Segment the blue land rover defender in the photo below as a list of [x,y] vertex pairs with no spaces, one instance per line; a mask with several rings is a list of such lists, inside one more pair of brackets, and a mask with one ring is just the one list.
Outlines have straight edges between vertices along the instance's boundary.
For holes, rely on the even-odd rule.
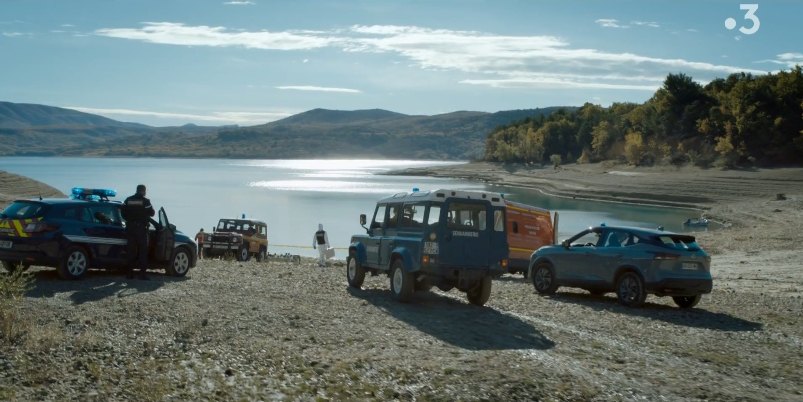
[[352,236],[347,263],[347,279],[350,286],[360,288],[367,272],[373,275],[384,273],[389,274],[391,291],[396,299],[403,302],[410,301],[414,291],[427,291],[434,285],[445,292],[455,288],[467,293],[468,300],[475,305],[484,305],[490,297],[492,278],[502,274],[507,267],[508,247],[505,229],[505,204],[501,194],[495,193],[448,190],[420,191],[415,190],[410,193],[400,193],[378,201],[369,227],[365,227],[366,215],[360,215],[360,222],[368,234]]

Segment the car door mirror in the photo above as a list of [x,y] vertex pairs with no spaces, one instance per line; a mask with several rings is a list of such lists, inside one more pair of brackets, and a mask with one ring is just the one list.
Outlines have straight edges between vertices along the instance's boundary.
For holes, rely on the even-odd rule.
[[561,243],[561,244],[564,248],[568,249],[570,248],[570,244],[568,240],[563,240]]
[[366,215],[364,214],[360,214],[359,219],[360,225],[364,226],[366,224],[367,220]]

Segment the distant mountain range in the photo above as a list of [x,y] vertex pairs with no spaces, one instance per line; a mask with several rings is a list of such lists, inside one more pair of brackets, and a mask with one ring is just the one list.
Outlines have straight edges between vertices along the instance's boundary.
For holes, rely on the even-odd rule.
[[176,127],[154,127],[136,123],[128,123],[74,110],[43,105],[0,102],[0,155],[89,156],[212,157],[245,158],[371,157],[387,157],[417,159],[474,159],[482,156],[487,135],[496,127],[554,112],[562,107],[504,111],[494,113],[461,111],[431,116],[407,115],[380,109],[348,111],[315,109],[267,124],[247,127],[226,126],[210,127],[191,125]]

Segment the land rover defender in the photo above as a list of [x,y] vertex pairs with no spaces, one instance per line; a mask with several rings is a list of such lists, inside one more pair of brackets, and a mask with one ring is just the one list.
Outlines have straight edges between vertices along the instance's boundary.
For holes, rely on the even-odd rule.
[[267,231],[267,226],[264,222],[245,219],[225,219],[220,219],[213,233],[206,233],[203,244],[203,252],[205,257],[211,257],[232,254],[240,261],[248,261],[253,255],[259,263],[266,259],[268,246]]
[[367,272],[373,275],[384,273],[389,276],[391,292],[398,301],[405,302],[411,299],[414,291],[427,291],[434,285],[445,292],[455,288],[466,293],[470,303],[483,306],[490,296],[492,279],[504,273],[507,267],[508,247],[505,231],[505,203],[502,195],[497,193],[449,190],[421,191],[414,190],[410,193],[400,193],[378,201],[369,227],[365,227],[367,219],[364,214],[360,216],[360,222],[368,234],[352,236],[347,259],[347,279],[350,287],[361,288]]

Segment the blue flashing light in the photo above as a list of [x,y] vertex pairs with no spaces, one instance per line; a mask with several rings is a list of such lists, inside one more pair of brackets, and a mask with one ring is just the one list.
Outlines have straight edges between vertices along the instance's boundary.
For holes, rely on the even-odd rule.
[[603,222],[599,225],[602,227],[606,227],[607,226],[605,222]]
[[109,197],[113,197],[117,194],[115,190],[111,189],[94,189],[79,187],[75,187],[71,189],[72,199],[77,199],[93,201],[97,201],[105,199],[108,200]]
[[421,190],[417,187],[414,187],[412,190],[412,192],[418,192]]

